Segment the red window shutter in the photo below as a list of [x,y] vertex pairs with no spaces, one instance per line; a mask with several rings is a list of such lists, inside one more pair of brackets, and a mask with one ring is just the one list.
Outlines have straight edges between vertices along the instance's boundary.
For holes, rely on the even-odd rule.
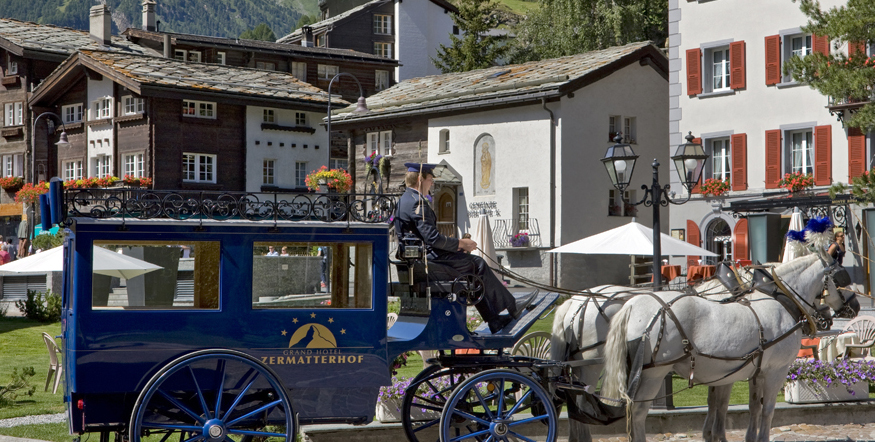
[[746,134],[735,134],[731,136],[731,160],[732,164],[731,177],[732,182],[730,187],[734,191],[742,191],[748,188],[746,167],[747,157],[746,147],[747,141]]
[[817,126],[814,131],[814,175],[815,185],[829,185],[832,183],[831,170],[831,125]]
[[848,50],[849,56],[853,56],[859,54],[865,56],[866,54],[866,41],[856,41],[854,42],[848,42]]
[[701,71],[701,60],[702,54],[700,49],[691,49],[686,51],[687,87],[687,94],[691,96],[702,93],[703,89]]
[[781,167],[780,163],[781,155],[781,130],[768,130],[765,134],[765,139],[766,143],[765,154],[766,169],[765,186],[768,189],[776,189],[781,179]]
[[741,89],[745,88],[746,84],[745,53],[745,42],[743,41],[730,43],[729,47],[730,51],[730,87],[733,89]]
[[829,57],[830,51],[830,40],[828,36],[824,36],[812,35],[813,43],[813,51],[824,55]]
[[862,175],[866,170],[867,162],[865,140],[865,135],[857,128],[849,128],[848,133],[848,148],[849,164],[848,173],[850,182],[855,177]]
[[[696,185],[692,188],[691,193],[693,193],[697,194],[701,193],[701,184],[704,178],[700,175],[699,179]],[[700,138],[694,138],[691,143],[698,144],[702,144],[702,139]]]
[[749,259],[748,228],[748,219],[740,219],[736,224],[733,233],[733,244],[734,256],[736,260],[744,259],[745,260]]
[[779,35],[774,35],[765,37],[765,47],[766,85],[774,85],[781,82],[781,53],[780,55],[781,40]]
[[[700,231],[696,223],[691,220],[686,220],[687,228],[687,232],[686,236],[687,242],[698,247],[701,247],[700,238]],[[691,260],[698,260],[701,256],[688,256],[688,263]]]

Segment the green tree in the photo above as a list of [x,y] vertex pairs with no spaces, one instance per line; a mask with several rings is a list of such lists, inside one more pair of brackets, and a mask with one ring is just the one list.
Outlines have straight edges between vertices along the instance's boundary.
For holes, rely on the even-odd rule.
[[[783,66],[784,73],[792,76],[794,80],[807,83],[810,87],[827,96],[850,103],[865,103],[862,107],[844,118],[845,125],[869,130],[875,129],[875,106],[872,102],[873,86],[875,86],[875,57],[866,57],[864,45],[862,53],[853,53],[849,56],[842,52],[835,52],[828,55],[814,53],[801,57],[794,57],[785,62]],[[848,43],[850,47],[875,43],[875,3],[871,0],[848,0],[846,5],[832,8],[827,11],[821,10],[819,2],[815,0],[800,0],[800,7],[810,20],[803,30],[818,35],[828,36],[836,48]]]
[[523,20],[514,28],[515,38],[510,53],[510,60],[514,63],[572,55],[629,43],[648,40],[661,47],[667,38],[668,0],[541,0],[541,7]]
[[245,31],[241,33],[239,38],[243,39],[267,41],[274,42],[276,41],[276,37],[274,33],[267,24],[261,23],[253,29]]
[[300,18],[297,22],[292,30],[293,31],[301,28],[308,25],[315,23],[317,20],[312,16],[304,14]]
[[432,62],[444,73],[453,72],[462,72],[494,66],[505,54],[508,48],[505,44],[506,36],[489,35],[488,32],[498,26],[498,17],[492,13],[496,8],[495,0],[459,0],[458,5],[459,12],[451,17],[463,36],[450,35],[450,46],[441,44],[437,54],[437,58],[432,58]]

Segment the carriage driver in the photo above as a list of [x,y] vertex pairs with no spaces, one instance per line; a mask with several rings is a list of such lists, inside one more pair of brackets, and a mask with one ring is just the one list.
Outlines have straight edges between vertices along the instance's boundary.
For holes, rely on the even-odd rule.
[[[395,220],[396,233],[400,241],[406,233],[412,233],[425,243],[429,259],[441,260],[440,264],[448,266],[464,274],[475,274],[483,280],[485,292],[483,300],[475,306],[494,334],[499,332],[513,320],[518,318],[537,296],[538,289],[517,299],[506,289],[481,257],[467,254],[477,248],[477,243],[471,239],[458,239],[445,236],[439,233],[436,222],[436,215],[426,200],[434,184],[433,164],[405,163],[407,170],[405,181],[407,189],[400,199]],[[443,279],[440,265],[429,268],[431,274]],[[507,308],[509,315],[498,315]],[[453,275],[446,275],[449,279],[453,279]]]

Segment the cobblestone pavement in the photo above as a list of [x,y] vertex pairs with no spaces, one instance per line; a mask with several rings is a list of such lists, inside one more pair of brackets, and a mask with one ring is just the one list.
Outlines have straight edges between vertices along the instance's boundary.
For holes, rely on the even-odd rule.
[[[770,441],[795,442],[854,442],[875,441],[875,424],[860,425],[856,424],[838,425],[817,425],[799,424],[772,428],[770,435]],[[658,442],[701,441],[702,437],[700,432],[695,433],[669,434],[660,434],[646,437],[648,442]],[[745,430],[732,430],[727,432],[727,442],[744,442]],[[627,437],[612,437],[608,438],[593,439],[596,442],[627,442]]]

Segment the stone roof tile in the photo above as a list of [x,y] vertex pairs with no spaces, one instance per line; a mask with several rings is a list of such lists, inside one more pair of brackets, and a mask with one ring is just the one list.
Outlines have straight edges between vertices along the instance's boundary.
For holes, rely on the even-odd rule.
[[[11,19],[1,18],[0,23],[0,37],[26,50],[38,51],[65,55],[69,55],[80,49],[98,49],[102,46],[90,36],[88,32],[50,25],[45,25]],[[112,36],[112,48],[128,52],[144,54],[150,51],[121,37]]]

